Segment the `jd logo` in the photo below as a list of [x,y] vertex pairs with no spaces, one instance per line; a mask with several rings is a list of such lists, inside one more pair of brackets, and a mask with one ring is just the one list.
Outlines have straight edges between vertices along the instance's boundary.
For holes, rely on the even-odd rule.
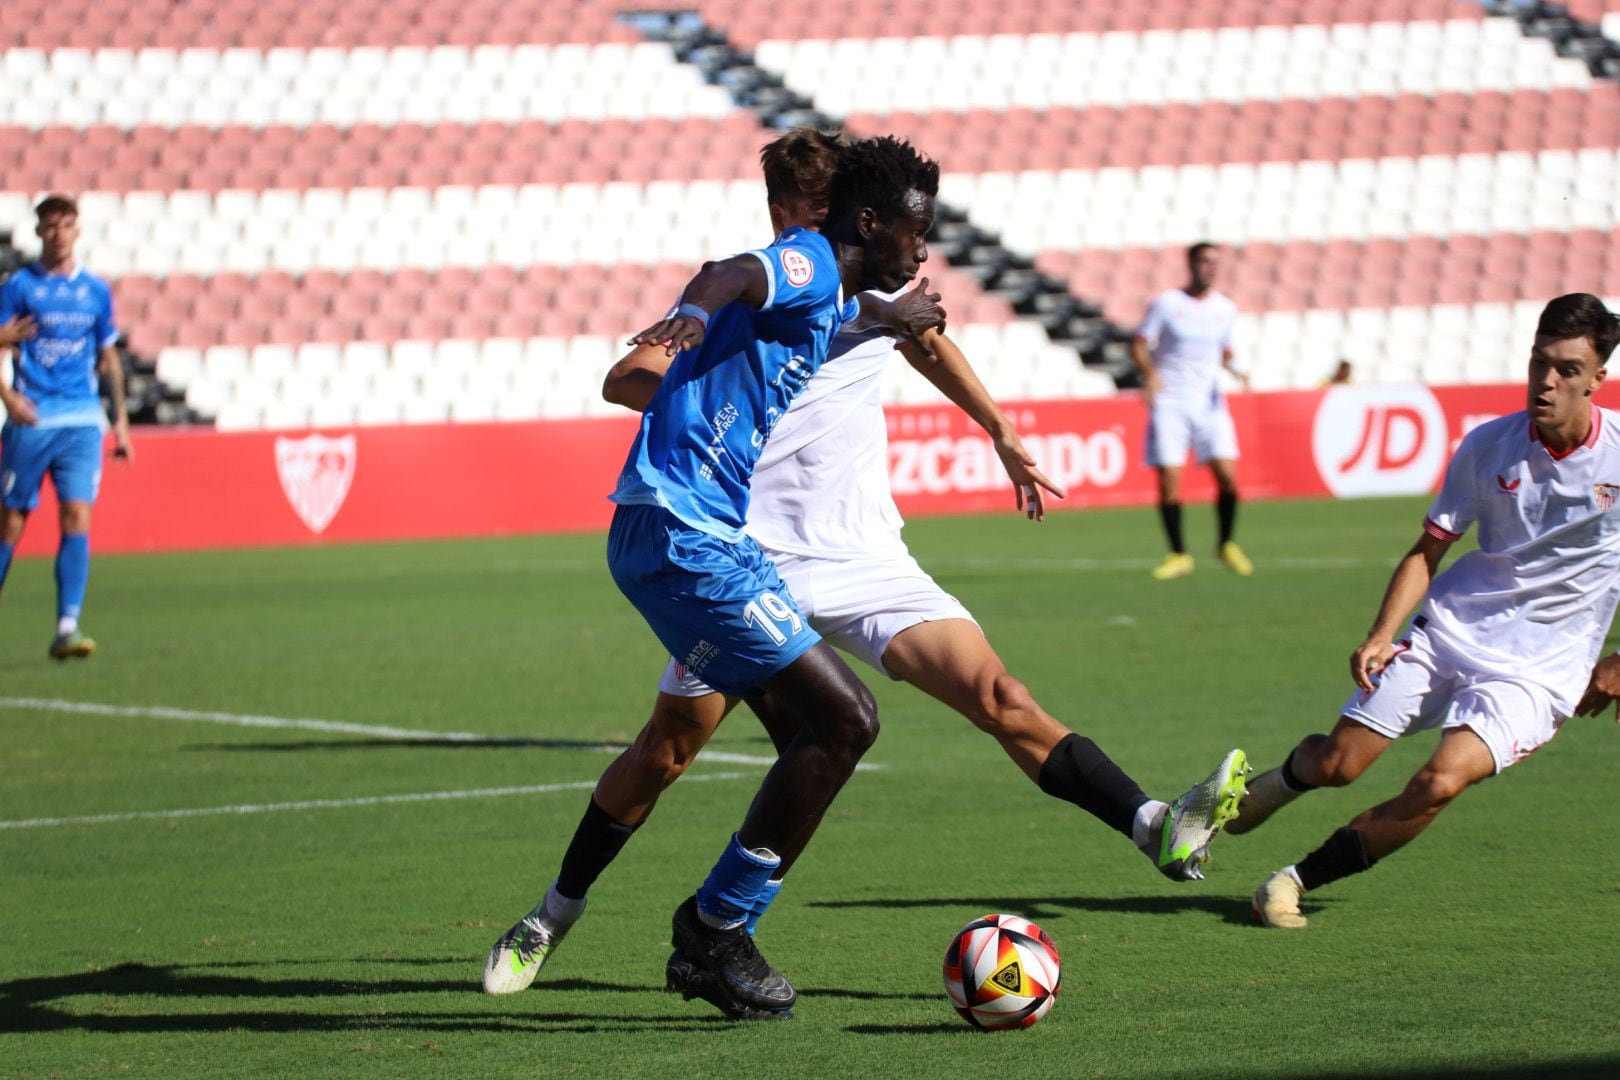
[[1320,403],[1313,425],[1312,440],[1315,464],[1328,489],[1336,496],[1418,494],[1430,491],[1443,468],[1448,441],[1448,422],[1439,402],[1425,386],[1340,386],[1330,389]]
[[339,438],[311,435],[301,439],[277,438],[275,445],[277,472],[283,490],[297,515],[313,533],[320,534],[333,519],[342,505],[350,488],[356,461],[356,437],[351,434]]

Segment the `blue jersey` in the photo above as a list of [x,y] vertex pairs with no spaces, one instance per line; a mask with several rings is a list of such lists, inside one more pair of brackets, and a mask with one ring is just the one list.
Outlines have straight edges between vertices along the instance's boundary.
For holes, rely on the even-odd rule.
[[858,309],[855,300],[845,301],[832,245],[821,234],[793,227],[781,234],[769,248],[749,252],[764,264],[768,281],[766,300],[758,309],[742,303],[730,303],[714,313],[700,347],[678,355],[643,415],[640,429],[612,498],[622,505],[660,505],[691,527],[734,543],[742,539],[750,478],[772,427],[827,359],[831,340]]
[[14,362],[14,387],[35,404],[41,428],[86,425],[104,426],[105,420],[100,401],[97,374],[99,349],[113,344],[118,337],[110,289],[105,281],[80,269],[69,275],[50,274],[37,262],[18,270],[0,286],[0,323],[19,316],[31,317],[38,323],[36,336],[19,344]]

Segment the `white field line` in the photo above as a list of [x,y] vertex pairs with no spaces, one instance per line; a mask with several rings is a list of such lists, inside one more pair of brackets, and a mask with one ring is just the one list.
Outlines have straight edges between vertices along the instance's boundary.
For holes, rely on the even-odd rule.
[[[181,709],[159,706],[124,706],[90,702],[18,697],[0,697],[0,708],[71,713],[115,717],[215,723],[233,726],[307,730],[379,738],[441,743],[482,744],[523,743],[524,738],[465,732],[439,732],[303,718],[294,718]],[[709,750],[702,752],[703,759],[710,762],[769,767],[777,758]],[[605,743],[578,747],[589,751],[616,754],[626,748],[622,745]]]
[[[308,730],[389,739],[470,744],[523,742],[519,739],[466,732],[435,732],[333,721],[188,710],[159,706],[123,706],[53,699],[0,697],[0,708],[103,716],[217,723],[234,726]],[[131,821],[248,814],[497,797],[595,789],[596,780],[565,783],[262,804],[117,813],[71,817],[0,820],[0,831],[70,825],[106,824]],[[775,764],[776,758],[706,750],[700,756],[710,762],[765,767]],[[685,781],[740,779],[748,774],[734,772],[683,775]],[[612,743],[580,746],[593,752],[620,753],[625,747]],[[861,763],[857,770],[873,770],[883,766]]]
[[[304,800],[292,802],[116,813],[71,817],[0,820],[0,830],[14,830],[60,826],[102,824],[135,821],[347,808],[379,805],[487,798],[595,789],[597,780],[577,782],[335,799]],[[749,774],[733,772],[683,776],[684,781],[738,780]]]

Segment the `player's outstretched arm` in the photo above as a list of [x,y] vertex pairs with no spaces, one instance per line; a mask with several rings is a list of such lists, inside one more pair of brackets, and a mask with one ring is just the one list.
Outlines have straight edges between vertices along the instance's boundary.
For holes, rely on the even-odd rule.
[[131,442],[124,382],[125,377],[121,359],[116,348],[109,346],[100,350],[98,367],[107,387],[112,406],[115,442],[114,457],[131,462],[135,456]]
[[611,367],[604,381],[602,395],[606,401],[639,412],[645,411],[660,386],[673,359],[664,347],[653,345],[641,345],[634,348]]
[[1363,643],[1350,656],[1350,668],[1353,679],[1360,688],[1369,692],[1374,689],[1372,678],[1386,666],[1395,654],[1394,639],[1406,618],[1422,600],[1428,589],[1437,568],[1453,541],[1424,532],[1398,565],[1387,587],[1377,616]]
[[769,283],[764,265],[754,254],[746,254],[706,263],[684,289],[679,305],[674,313],[631,338],[628,344],[661,346],[668,356],[699,346],[703,339],[711,316],[727,303],[741,302],[757,308],[764,305],[769,294]]
[[944,331],[947,314],[940,304],[940,294],[928,292],[928,279],[924,276],[915,288],[891,301],[869,292],[860,293],[857,298],[863,318],[914,339],[920,338],[928,329]]
[[943,333],[937,330],[924,333],[920,342],[904,341],[899,345],[908,362],[988,434],[1015,489],[1016,507],[1032,520],[1043,521],[1045,493],[1062,498],[1066,492],[1038,469],[1033,458],[1024,447],[1011,422],[994,402],[959,347]]
[[1612,703],[1616,703],[1616,721],[1620,723],[1620,654],[1608,654],[1597,661],[1592,672],[1589,685],[1575,711],[1576,716],[1598,715]]

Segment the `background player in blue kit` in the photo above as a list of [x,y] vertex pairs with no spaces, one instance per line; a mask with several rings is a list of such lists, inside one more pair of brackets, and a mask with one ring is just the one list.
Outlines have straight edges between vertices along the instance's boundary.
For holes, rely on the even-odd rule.
[[945,320],[926,283],[892,303],[869,295],[847,302],[845,294],[903,287],[927,258],[925,236],[932,223],[939,168],[902,141],[885,138],[856,143],[841,153],[821,234],[791,227],[765,249],[706,264],[689,284],[675,313],[633,338],[633,344],[663,344],[678,356],[648,408],[613,497],[619,505],[608,537],[609,565],[617,584],[646,619],[666,649],[714,689],[756,702],[763,695],[797,727],[705,884],[674,913],[673,942],[694,963],[713,975],[735,1011],[787,1016],[797,996],[791,984],[765,962],[744,926],[768,878],[803,852],[827,808],[877,734],[876,701],[847,665],[810,627],[760,547],[743,532],[750,475],[772,427],[826,359],[832,337],[857,312],[915,337]]
[[0,590],[30,512],[37,507],[42,480],[48,471],[58,498],[61,535],[55,567],[59,616],[49,655],[60,660],[91,655],[97,646],[78,629],[88,578],[90,513],[100,485],[103,436],[107,425],[100,398],[98,374],[106,376],[114,416],[115,456],[132,459],[121,362],[114,346],[118,337],[109,285],[77,266],[74,250],[79,234],[77,203],[66,196],[50,195],[36,206],[37,232],[42,244],[41,259],[15,272],[0,288],[0,324],[12,328],[3,343],[15,349],[13,386],[0,388],[7,421],[0,433]]

